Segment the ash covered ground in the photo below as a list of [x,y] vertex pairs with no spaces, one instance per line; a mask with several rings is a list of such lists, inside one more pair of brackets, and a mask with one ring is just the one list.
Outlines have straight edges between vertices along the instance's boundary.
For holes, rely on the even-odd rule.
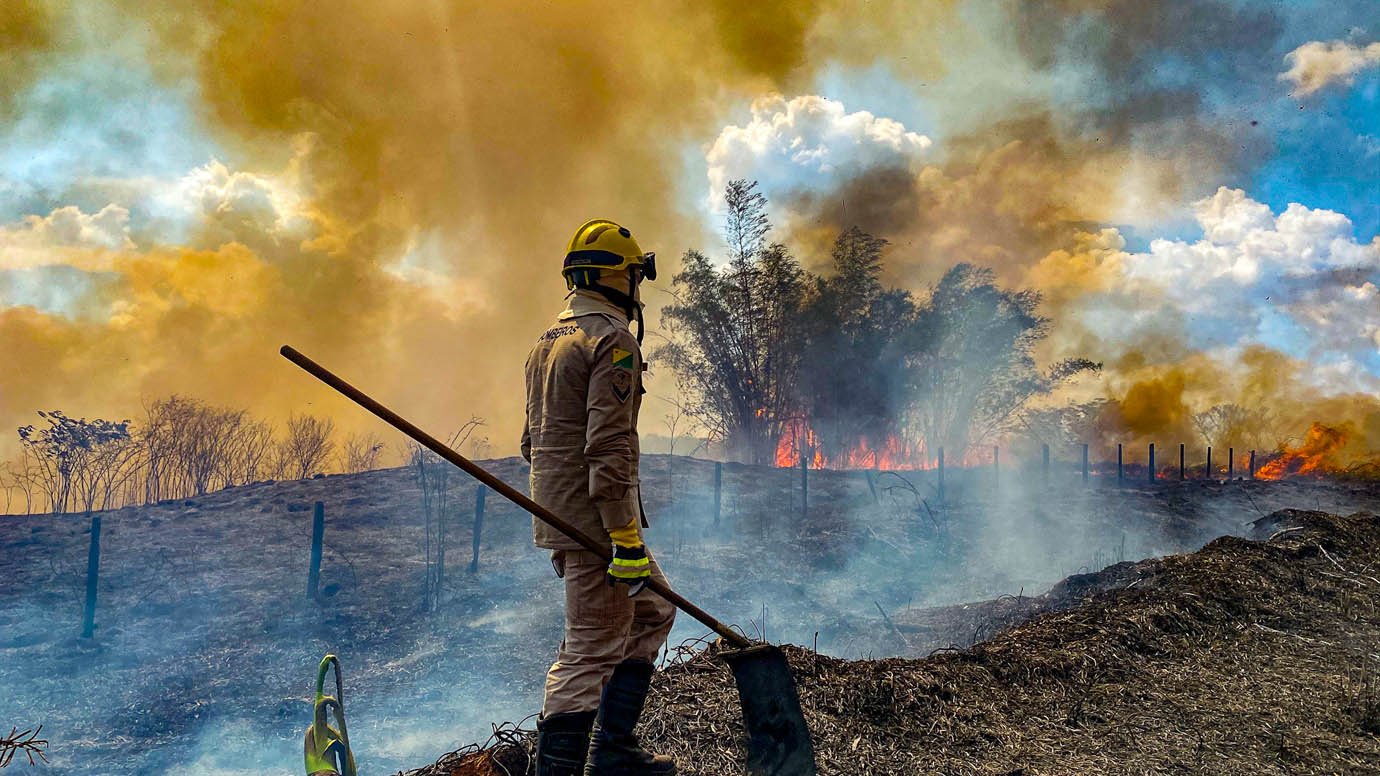
[[[344,659],[349,726],[362,773],[389,773],[415,767],[491,734],[493,722],[524,719],[538,708],[542,676],[559,638],[562,595],[544,554],[531,547],[529,518],[490,493],[478,572],[469,574],[474,485],[458,485],[449,522],[446,587],[436,611],[421,610],[424,540],[417,487],[407,468],[240,487],[198,498],[105,513],[97,638],[79,640],[89,521],[83,516],[0,517],[0,677],[7,723],[44,725],[51,763],[45,772],[259,774],[298,774],[315,664],[329,650]],[[799,471],[725,464],[720,524],[713,525],[713,462],[651,455],[642,464],[646,504],[655,524],[649,541],[679,590],[750,635],[802,645],[793,658],[831,667],[828,680],[869,687],[887,677],[894,698],[929,692],[923,663],[899,662],[943,650],[970,650],[928,659],[958,666],[1053,618],[1086,616],[1112,588],[1169,590],[1140,581],[1147,569],[1129,562],[1196,550],[1220,535],[1250,536],[1253,522],[1285,507],[1344,514],[1380,508],[1380,486],[1321,480],[1083,484],[1075,473],[1003,472],[1000,488],[986,471],[950,471],[941,502],[933,473],[810,472],[808,509],[801,510]],[[930,702],[892,707],[877,699],[839,707],[838,728],[859,751],[933,723],[921,740],[962,733]],[[694,742],[698,715],[730,715],[732,685],[703,665],[704,687],[687,687],[652,720],[667,743]],[[996,772],[983,763],[1037,763],[1033,749],[992,743],[948,750],[952,761],[925,760],[904,746],[887,755],[900,773],[917,763],[954,772]],[[305,598],[312,504],[326,506],[326,544],[322,585],[338,592],[318,603]],[[1056,739],[1100,740],[1094,715],[1073,726],[1039,725],[1042,737],[1016,738],[994,726],[992,737],[1057,754]],[[1260,656],[1281,645],[1330,640],[1291,621],[1259,620]],[[1121,681],[1084,667],[1072,672],[1090,699]],[[517,458],[489,463],[503,479],[522,486],[527,472]],[[1004,701],[1000,676],[982,689],[1011,721],[1026,712]],[[682,617],[671,643],[702,637],[706,630]],[[853,773],[842,754],[821,756],[825,772]],[[1338,663],[1329,680],[1338,687],[1361,669]],[[1360,574],[1358,558],[1343,551],[1346,573]],[[1149,736],[1156,718],[1145,716],[1134,730]],[[1301,610],[1297,622],[1332,627]],[[801,681],[812,716],[812,676]],[[1376,593],[1358,588],[1353,608]],[[1216,610],[1194,613],[1206,624]]]

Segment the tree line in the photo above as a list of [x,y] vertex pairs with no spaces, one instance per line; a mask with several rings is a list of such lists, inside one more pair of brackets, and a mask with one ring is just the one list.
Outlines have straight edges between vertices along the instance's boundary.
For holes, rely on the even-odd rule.
[[1048,335],[1050,321],[1037,312],[1041,298],[1037,291],[1002,289],[989,269],[962,262],[952,265],[922,298],[881,280],[887,241],[851,226],[832,245],[829,271],[818,275],[805,270],[784,244],[767,240],[772,228],[757,183],[737,179],[726,186],[725,257],[717,263],[698,250],[688,251],[670,289],[674,302],[663,310],[667,343],[651,355],[670,366],[680,386],[686,410],[734,459],[762,464],[775,462],[779,448],[790,447],[835,465],[874,466],[883,453],[913,462],[931,460],[941,446],[957,457],[970,447],[1011,428],[1027,403],[1080,374],[1099,370],[1101,365],[1082,358],[1063,360],[1041,371],[1032,354],[1037,343]]
[[37,412],[41,422],[19,428],[20,456],[0,467],[0,485],[5,495],[4,512],[85,512],[203,495],[209,492],[268,479],[305,478],[332,468],[350,473],[376,468],[385,448],[374,435],[350,435],[339,444],[333,420],[309,415],[291,415],[281,431],[245,411],[217,407],[197,399],[175,395],[148,403],[142,421],[73,418],[58,410]]

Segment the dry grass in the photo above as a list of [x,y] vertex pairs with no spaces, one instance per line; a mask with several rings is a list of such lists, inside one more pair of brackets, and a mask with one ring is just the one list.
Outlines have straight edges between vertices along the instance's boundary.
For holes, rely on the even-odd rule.
[[[1380,772],[1380,610],[1380,520],[1366,513],[1344,518],[1319,512],[1284,511],[1257,522],[1260,540],[1220,538],[1197,552],[1117,569],[1117,584],[1073,609],[1048,612],[969,649],[941,652],[920,660],[843,661],[788,647],[823,774],[1147,774],[1202,773],[1356,774]],[[686,776],[728,776],[741,773],[741,720],[730,675],[709,651],[699,651],[658,673],[641,733],[650,748],[676,755]],[[471,755],[414,772],[418,776],[486,773]],[[482,755],[524,765],[532,743],[530,735]]]

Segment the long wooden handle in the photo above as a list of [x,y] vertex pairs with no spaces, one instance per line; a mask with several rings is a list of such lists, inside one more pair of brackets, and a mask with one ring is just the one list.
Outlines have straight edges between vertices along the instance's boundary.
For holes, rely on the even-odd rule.
[[[569,523],[384,406],[290,346],[285,345],[279,350],[283,356],[436,454],[453,464],[533,515],[578,543],[587,550],[609,562],[613,554],[606,544],[592,539]],[[752,646],[752,642],[707,613],[658,580],[649,580],[647,587],[722,637],[734,647],[741,648]]]

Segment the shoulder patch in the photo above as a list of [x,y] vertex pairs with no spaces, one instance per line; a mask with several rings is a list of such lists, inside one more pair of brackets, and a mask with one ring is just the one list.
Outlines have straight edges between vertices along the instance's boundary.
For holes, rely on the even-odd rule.
[[615,367],[631,371],[636,368],[634,353],[631,351],[616,347],[612,349],[612,363]]
[[611,389],[616,399],[621,403],[625,403],[630,396],[633,379],[631,371],[619,369],[613,372],[611,376]]

